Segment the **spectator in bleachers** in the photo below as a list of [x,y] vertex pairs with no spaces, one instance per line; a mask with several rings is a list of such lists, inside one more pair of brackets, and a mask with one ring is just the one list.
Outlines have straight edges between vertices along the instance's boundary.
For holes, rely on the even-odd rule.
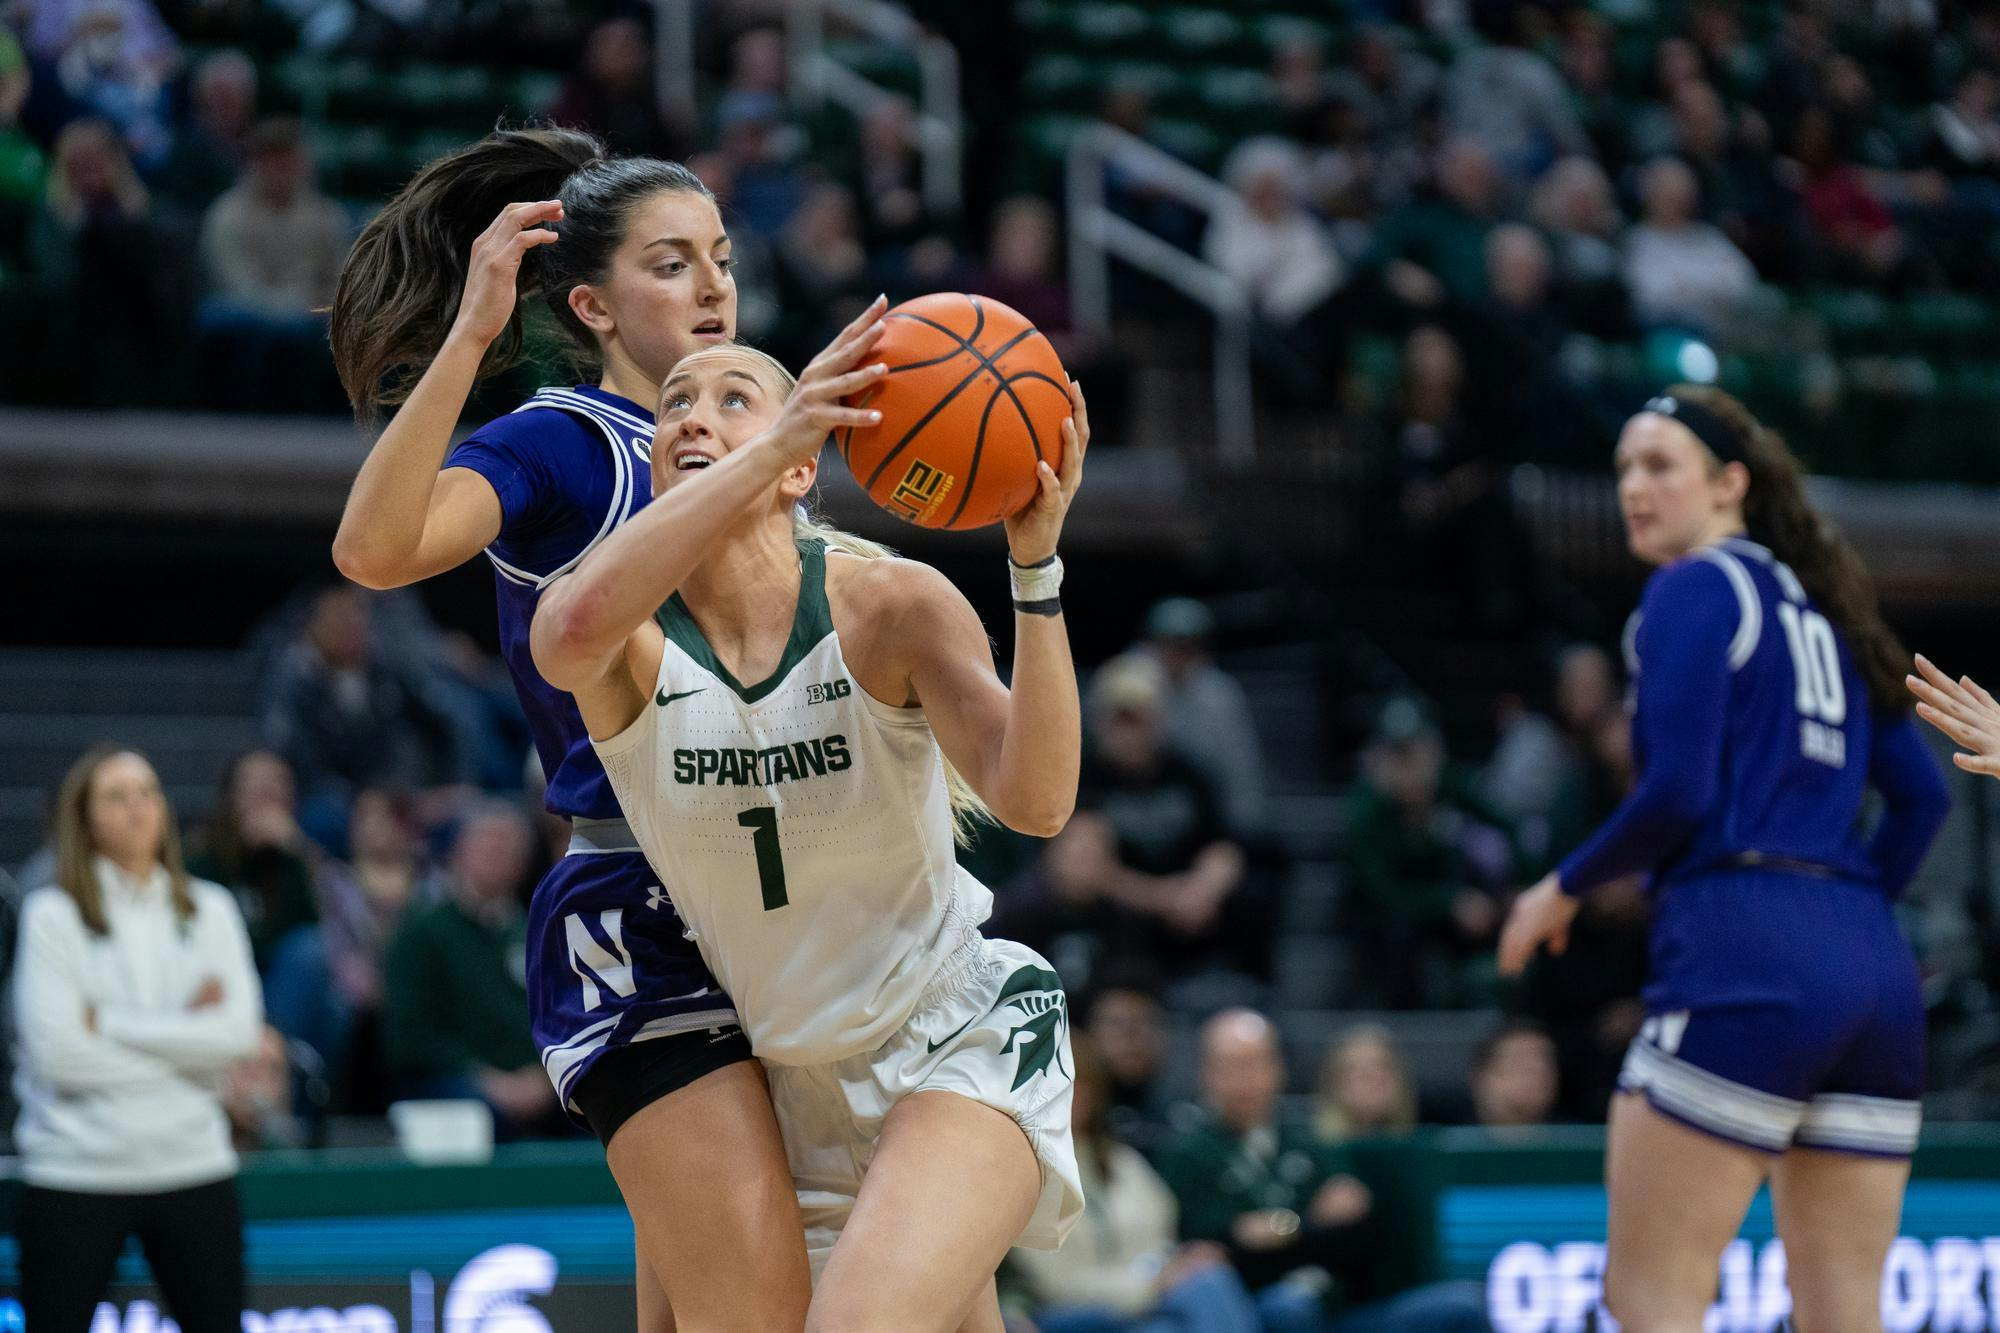
[[87,4],[64,0],[38,0],[30,9],[30,33],[43,29],[50,11],[67,11],[68,24],[59,41],[60,49],[50,54],[58,83],[71,100],[115,126],[134,160],[149,169],[163,163],[171,142],[166,120],[168,83],[179,66],[178,44],[147,0],[88,0]]
[[[1148,658],[1127,655],[1100,668],[1090,690],[1090,726],[1080,781],[1074,843],[1095,850],[1085,870],[1102,914],[1100,929],[1111,957],[1155,962],[1177,978],[1211,965],[1254,976],[1267,971],[1270,940],[1269,906],[1248,879],[1245,853],[1231,833],[1217,775],[1205,772],[1169,744],[1165,732],[1169,685],[1162,667]],[[1067,828],[1056,843],[1073,842]]]
[[867,247],[863,243],[854,195],[847,186],[829,181],[812,185],[778,236],[777,253],[782,279],[783,307],[795,329],[794,343],[801,354],[807,346],[820,346],[880,290]]
[[14,991],[22,1115],[15,1134],[24,1182],[18,1219],[22,1313],[34,1329],[87,1329],[129,1239],[139,1238],[169,1314],[190,1333],[238,1330],[245,1301],[241,1204],[234,1181],[239,1166],[216,1085],[223,1069],[254,1051],[263,1013],[248,940],[230,894],[184,870],[173,816],[153,766],[135,752],[104,746],[79,758],[65,779],[56,817],[57,885],[33,892],[23,907]]
[[1698,219],[1699,187],[1691,168],[1677,159],[1661,158],[1648,165],[1641,179],[1643,218],[1625,237],[1623,274],[1636,316],[1645,324],[1678,327],[1706,333],[1726,323],[1740,311],[1756,289],[1757,274],[1747,258],[1719,229]]
[[1280,41],[1272,52],[1269,68],[1270,79],[1276,95],[1277,109],[1291,139],[1302,140],[1325,99],[1329,86],[1323,44],[1313,36],[1297,36]]
[[1805,107],[1795,120],[1790,145],[1792,162],[1796,165],[1804,211],[1834,277],[1845,283],[1903,289],[1923,276],[1924,263],[1912,250],[1907,236],[1860,168],[1838,158],[1831,115],[1823,106]]
[[1398,1137],[1409,1134],[1417,1124],[1418,1104],[1414,1088],[1389,1030],[1378,1023],[1363,1023],[1346,1030],[1330,1047],[1321,1066],[1316,1104],[1315,1128],[1322,1138],[1335,1144],[1357,1139]]
[[539,1061],[528,1023],[528,1000],[523,969],[525,929],[522,895],[530,870],[531,832],[513,807],[495,803],[479,807],[465,816],[452,851],[445,900],[408,914],[390,944],[386,964],[386,1032],[389,1062],[404,1097],[476,1097],[492,1110],[500,1137],[517,1137],[559,1131],[561,1124],[553,1089]]
[[188,120],[177,130],[165,165],[158,175],[159,188],[190,210],[204,210],[237,181],[245,165],[248,140],[256,112],[257,80],[255,67],[243,52],[231,49],[213,53],[197,64],[190,83]]
[[305,411],[329,398],[324,365],[325,319],[319,312],[329,306],[353,230],[342,207],[319,192],[310,155],[298,123],[267,120],[247,136],[242,178],[211,204],[202,222],[200,252],[208,289],[197,322],[205,343],[204,401],[274,411]]
[[1559,61],[1574,116],[1590,144],[1590,153],[1599,161],[1618,162],[1626,158],[1626,107],[1618,79],[1613,45],[1614,31],[1608,20],[1590,10],[1573,10],[1565,20]]
[[1401,29],[1376,21],[1357,26],[1350,64],[1333,76],[1332,85],[1337,94],[1355,103],[1379,153],[1395,153],[1417,138],[1419,122],[1438,99],[1441,77],[1437,64],[1425,55],[1409,50],[1407,37]]
[[1275,137],[1258,137],[1239,146],[1224,165],[1223,174],[1235,195],[1213,215],[1202,245],[1206,260],[1243,286],[1260,327],[1257,339],[1261,362],[1271,375],[1270,388],[1294,402],[1309,403],[1326,397],[1325,379],[1338,346],[1326,305],[1347,282],[1347,268],[1327,230],[1304,205],[1300,192],[1306,159],[1296,145]]
[[260,973],[271,974],[282,950],[299,931],[314,924],[318,916],[315,884],[319,852],[299,828],[295,776],[285,758],[270,750],[254,749],[238,755],[225,770],[212,814],[190,866],[191,872],[225,886],[234,894],[249,934]]
[[384,965],[388,945],[406,915],[433,900],[433,886],[426,881],[414,814],[405,798],[382,788],[366,788],[356,795],[349,819],[348,859],[328,862],[319,877],[321,919],[325,937],[327,983],[338,1005],[327,1048],[319,1052],[336,1076],[346,1070],[350,1033],[364,1033],[364,1046],[380,1035],[373,1032],[385,998]]
[[1200,600],[1172,597],[1155,604],[1148,612],[1143,626],[1144,644],[1137,650],[1158,663],[1164,674],[1166,690],[1163,718],[1165,741],[1211,778],[1221,794],[1231,827],[1241,836],[1261,832],[1267,822],[1265,806],[1266,783],[1261,747],[1247,695],[1239,682],[1215,662],[1211,649],[1216,630],[1214,615]]
[[1080,1031],[1091,1040],[1102,1062],[1108,1115],[1120,1138],[1141,1148],[1151,1148],[1164,1130],[1167,1118],[1160,1083],[1167,1052],[1157,983],[1142,969],[1114,970],[1094,983],[1087,1006],[1083,1009]]
[[1058,1251],[1014,1250],[1013,1257],[1031,1283],[1040,1304],[1033,1317],[1039,1333],[1162,1333],[1168,1328],[1215,1333],[1259,1333],[1257,1310],[1221,1246],[1209,1240],[1176,1245],[1177,1206],[1173,1194],[1145,1158],[1113,1134],[1106,1067],[1088,1038],[1078,1034],[1071,1047],[1076,1069],[1072,1106],[1073,1132],[1086,1202],[1082,1223]]
[[77,352],[84,396],[92,404],[130,406],[168,402],[180,389],[178,345],[184,340],[190,275],[172,221],[157,214],[120,138],[106,121],[88,117],[65,124],[55,141],[41,208],[28,226],[27,259],[54,301],[88,322]]
[[[1492,632],[1513,632],[1524,622],[1531,595],[1530,547],[1511,510],[1502,486],[1504,413],[1479,402],[1470,389],[1461,344],[1442,325],[1426,323],[1405,338],[1400,397],[1387,423],[1389,499],[1426,584],[1452,592],[1460,625]],[[1500,397],[1505,391],[1496,387],[1488,397]]]
[[303,321],[329,303],[352,232],[345,212],[318,191],[313,164],[301,128],[296,121],[273,120],[260,123],[245,139],[242,177],[216,200],[202,220],[202,254],[213,298],[231,310],[257,314],[273,321]]
[[1948,176],[1962,199],[1990,217],[2000,213],[2000,71],[1976,67],[1965,72],[1954,83],[1950,96],[1929,108],[1924,153],[1925,163]]
[[1575,328],[1599,338],[1622,337],[1629,329],[1628,301],[1621,273],[1622,259],[1618,236],[1623,226],[1609,178],[1597,163],[1585,157],[1569,157],[1556,162],[1536,184],[1530,199],[1529,217],[1550,239],[1554,275],[1563,308]]
[[1492,156],[1480,142],[1460,135],[1444,142],[1436,156],[1434,186],[1388,216],[1376,238],[1374,263],[1382,268],[1390,290],[1407,305],[1429,309],[1447,298],[1468,305],[1486,296],[1486,237],[1498,216],[1500,180]]
[[1558,1100],[1558,1070],[1555,1044],[1545,1029],[1530,1020],[1509,1020],[1482,1042],[1476,1052],[1469,1082],[1476,1123],[1484,1128],[1505,1131],[1549,1124]]
[[1214,1016],[1202,1028],[1203,1118],[1168,1145],[1159,1158],[1161,1173],[1179,1202],[1182,1238],[1221,1245],[1254,1298],[1266,1333],[1329,1329],[1342,1333],[1484,1333],[1483,1295],[1454,1285],[1427,1288],[1365,1305],[1357,1295],[1370,1280],[1379,1243],[1370,1229],[1373,1195],[1348,1170],[1344,1150],[1319,1138],[1310,1124],[1282,1113],[1278,1101],[1285,1073],[1276,1030],[1268,1019],[1250,1009],[1232,1009]]
[[1740,112],[1741,131],[1713,85],[1695,78],[1677,88],[1672,105],[1672,150],[1693,169],[1708,218],[1761,268],[1776,273],[1795,271],[1794,194],[1779,180],[1767,141],[1768,131],[1754,112]]
[[595,133],[619,154],[671,158],[681,157],[679,139],[668,124],[654,94],[653,41],[644,24],[636,17],[615,14],[594,26],[586,39],[582,59],[548,115],[556,125],[585,129]]
[[42,150],[20,124],[21,113],[32,87],[32,75],[22,46],[11,31],[0,27],[0,267],[13,268],[25,240],[27,221],[43,192],[46,164]]
[[1590,151],[1590,142],[1576,116],[1560,71],[1530,45],[1524,28],[1532,6],[1488,1],[1476,6],[1488,43],[1459,55],[1445,75],[1443,93],[1446,124],[1453,134],[1472,137],[1483,144],[1502,173],[1521,182],[1530,179],[1560,155]]
[[1583,820],[1582,829],[1592,828],[1608,809],[1593,815],[1572,807],[1592,807],[1590,764],[1599,724],[1619,709],[1609,656],[1592,644],[1571,645],[1558,656],[1552,689],[1557,713],[1553,720],[1529,709],[1518,696],[1501,696],[1499,738],[1483,772],[1482,787],[1490,804],[1513,823],[1528,862],[1539,867],[1555,846],[1572,844],[1570,830]]
[[360,589],[342,583],[316,595],[303,633],[280,652],[264,688],[263,729],[266,740],[293,765],[302,797],[301,823],[325,846],[341,846],[346,804],[354,791],[373,784],[420,790],[459,782],[465,775],[450,709],[433,698],[429,684],[388,654],[376,652],[369,601]]
[[971,290],[993,297],[1023,314],[1050,340],[1074,378],[1083,378],[1073,368],[1097,353],[1097,347],[1075,329],[1070,293],[1059,266],[1060,218],[1054,206],[1038,196],[1022,195],[1003,199],[995,210],[985,262],[971,277]]
[[924,178],[915,107],[904,97],[890,97],[877,102],[862,116],[859,131],[859,158],[854,179],[863,235],[871,252],[903,250],[937,233],[940,221],[930,215],[923,190]]
[[1352,887],[1348,910],[1359,975],[1367,999],[1395,1008],[1448,1007],[1465,1003],[1477,991],[1475,972],[1485,963],[1501,917],[1494,891],[1516,877],[1504,819],[1484,802],[1468,773],[1447,760],[1442,737],[1417,701],[1401,696],[1384,706],[1349,800],[1347,851]]

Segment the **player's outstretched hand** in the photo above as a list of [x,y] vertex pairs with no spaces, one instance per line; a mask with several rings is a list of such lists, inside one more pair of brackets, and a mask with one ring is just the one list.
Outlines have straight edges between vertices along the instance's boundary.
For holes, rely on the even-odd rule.
[[879,296],[806,366],[778,417],[760,438],[765,446],[776,450],[787,470],[815,459],[830,433],[842,426],[869,426],[881,421],[880,411],[846,404],[842,399],[860,393],[879,381],[887,368],[881,363],[861,364],[882,337],[886,297]]
[[1906,676],[1906,685],[1917,698],[1916,713],[1965,750],[1953,755],[1953,762],[1964,771],[2000,778],[2000,704],[1968,675],[1952,680],[1922,655],[1914,657],[1918,673]]
[[1569,930],[1579,908],[1578,900],[1562,892],[1555,874],[1551,873],[1515,900],[1501,932],[1498,950],[1498,968],[1501,975],[1511,977],[1521,975],[1538,947],[1546,944],[1552,954],[1562,954],[1567,948]]
[[564,208],[559,200],[514,203],[506,206],[472,246],[457,318],[457,329],[485,346],[495,341],[506,327],[516,305],[519,269],[528,249],[558,241],[558,233],[540,224],[561,222]]
[[1073,380],[1067,385],[1073,411],[1061,426],[1064,448],[1060,474],[1044,460],[1037,464],[1038,490],[1036,497],[1019,514],[1003,521],[1013,563],[1026,568],[1055,556],[1063,522],[1081,484],[1084,460],[1090,437],[1087,407],[1080,384]]

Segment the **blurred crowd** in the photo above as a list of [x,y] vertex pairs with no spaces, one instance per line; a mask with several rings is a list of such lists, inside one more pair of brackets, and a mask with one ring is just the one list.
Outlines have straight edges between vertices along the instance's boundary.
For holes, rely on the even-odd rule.
[[[1323,933],[1343,961],[1322,994],[1348,1016],[1305,1013],[1273,969],[1292,866],[1250,697],[1212,655],[1217,622],[1205,602],[1175,597],[1150,609],[1140,639],[1087,680],[1086,759],[1077,815],[1046,843],[986,828],[966,860],[997,889],[996,934],[1026,941],[1056,961],[1072,997],[1078,1068],[1077,1127],[1096,1219],[1055,1259],[1023,1261],[1016,1295],[1045,1331],[1135,1327],[1155,1307],[1203,1311],[1201,1327],[1302,1330],[1337,1309],[1347,1329],[1484,1329],[1478,1295],[1447,1287],[1396,1294],[1395,1268],[1344,1145],[1406,1135],[1420,1124],[1470,1124],[1501,1132],[1602,1115],[1620,1052],[1636,1021],[1645,907],[1637,888],[1594,898],[1568,957],[1540,970],[1526,990],[1502,990],[1490,963],[1495,928],[1510,895],[1618,796],[1630,775],[1615,668],[1597,648],[1575,647],[1555,664],[1548,715],[1508,700],[1497,749],[1481,770],[1450,760],[1425,704],[1410,696],[1386,700],[1348,796],[1338,915]],[[240,911],[268,1025],[253,1055],[228,1070],[223,1100],[241,1149],[389,1138],[387,1108],[399,1099],[458,1098],[484,1103],[500,1139],[571,1134],[529,1039],[524,964],[527,896],[567,841],[567,822],[541,813],[530,739],[498,662],[429,623],[416,598],[340,585],[303,591],[258,633],[260,743],[227,764],[209,817],[186,834],[188,872],[225,888]],[[1412,1073],[1396,1027],[1398,1010],[1470,1009],[1445,1068]],[[54,844],[0,882],[0,921],[60,870]]]

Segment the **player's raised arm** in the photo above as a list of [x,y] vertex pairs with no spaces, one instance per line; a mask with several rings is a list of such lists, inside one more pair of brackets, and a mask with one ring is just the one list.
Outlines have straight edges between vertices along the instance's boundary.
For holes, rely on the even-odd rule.
[[1074,808],[1081,761],[1081,712],[1075,670],[1058,594],[1063,570],[1056,552],[1063,522],[1080,485],[1089,435],[1087,409],[1079,386],[1069,384],[1073,414],[1063,424],[1064,449],[1061,476],[1045,462],[1038,464],[1038,496],[1006,524],[1014,599],[1016,641],[1011,690],[995,674],[983,627],[965,598],[939,576],[908,606],[905,637],[911,653],[911,682],[945,754],[1001,822],[1018,831],[1042,837],[1061,831]]
[[2000,778],[2000,702],[1968,675],[1953,680],[1922,655],[1914,657],[1918,673],[1905,678],[1909,689],[1917,697],[1916,714],[1964,749],[1952,757],[1957,767],[1972,773]]
[[400,586],[433,576],[468,560],[499,535],[503,514],[492,485],[469,468],[441,471],[455,427],[492,346],[515,322],[522,263],[529,250],[557,241],[557,233],[543,225],[562,220],[559,200],[508,204],[474,242],[465,260],[456,318],[435,350],[421,347],[422,321],[404,318],[406,292],[385,290],[386,283],[407,287],[412,276],[402,272],[399,221],[391,206],[363,234],[343,271],[329,331],[344,384],[359,413],[369,416],[381,405],[380,382],[396,361],[428,363],[404,402],[366,458],[347,500],[332,551],[336,564],[350,580],[375,588]]

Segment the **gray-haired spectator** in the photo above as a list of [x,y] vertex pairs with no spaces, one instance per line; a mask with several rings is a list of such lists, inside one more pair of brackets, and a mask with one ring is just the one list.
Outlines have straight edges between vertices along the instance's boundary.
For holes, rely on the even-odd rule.
[[1698,218],[1699,186],[1691,168],[1676,159],[1658,159],[1647,167],[1641,179],[1643,218],[1625,237],[1623,274],[1637,317],[1646,324],[1682,327],[1705,333],[1730,320],[1754,292],[1758,277],[1749,260],[1723,232]]
[[1225,164],[1223,175],[1236,194],[1213,218],[1203,245],[1207,260],[1245,286],[1257,315],[1275,326],[1293,325],[1340,289],[1348,274],[1328,232],[1297,199],[1294,192],[1305,168],[1303,155],[1294,144],[1264,136],[1239,145]]

